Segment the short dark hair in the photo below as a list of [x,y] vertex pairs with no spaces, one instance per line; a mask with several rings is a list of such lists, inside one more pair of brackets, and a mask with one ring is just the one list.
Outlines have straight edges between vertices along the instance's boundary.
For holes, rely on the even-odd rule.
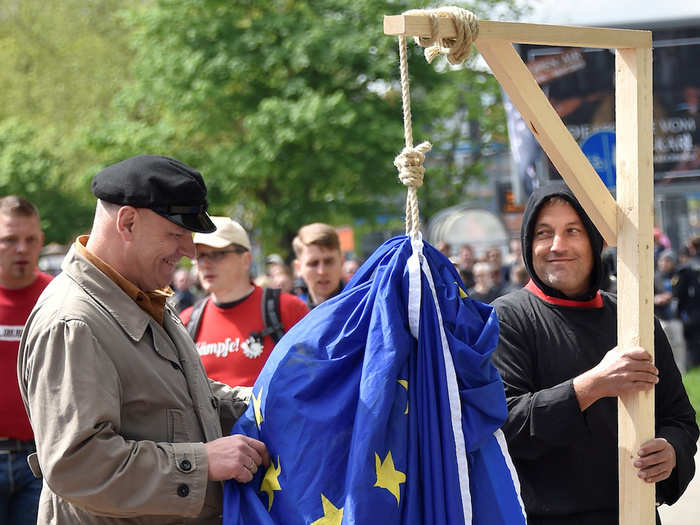
[[313,223],[301,227],[298,232],[292,243],[295,254],[298,259],[301,255],[305,246],[314,245],[327,249],[340,251],[340,240],[335,228],[327,224],[321,223]]
[[0,198],[0,213],[12,216],[32,217],[33,216],[40,218],[38,210],[34,204],[27,200],[16,195],[9,195],[4,197]]

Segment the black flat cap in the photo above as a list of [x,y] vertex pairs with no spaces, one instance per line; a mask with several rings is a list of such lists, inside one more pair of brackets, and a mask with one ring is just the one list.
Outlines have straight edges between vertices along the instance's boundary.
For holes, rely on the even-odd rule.
[[150,209],[174,223],[194,232],[207,233],[213,232],[217,229],[207,214],[206,186],[200,173],[187,165],[172,158],[154,155],[139,155],[104,168],[94,176],[91,186],[92,193],[99,199],[116,204]]

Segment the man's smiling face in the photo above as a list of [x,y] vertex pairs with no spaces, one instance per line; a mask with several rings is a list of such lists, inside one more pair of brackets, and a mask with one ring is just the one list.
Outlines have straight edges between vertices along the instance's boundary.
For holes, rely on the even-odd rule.
[[568,297],[578,297],[588,290],[594,263],[592,246],[586,229],[578,214],[571,205],[561,199],[556,199],[546,203],[540,208],[533,231],[532,258],[534,270],[541,281],[550,287],[558,290]]

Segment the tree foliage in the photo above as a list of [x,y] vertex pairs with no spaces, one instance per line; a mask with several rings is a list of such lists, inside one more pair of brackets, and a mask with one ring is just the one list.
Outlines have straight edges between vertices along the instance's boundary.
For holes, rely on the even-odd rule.
[[136,3],[136,0],[62,0],[58,2],[46,2],[42,0],[4,0],[0,5],[0,61],[3,65],[3,73],[0,77],[0,91],[4,103],[0,106],[0,120],[10,117],[19,117],[52,133],[52,138],[65,136],[87,121],[98,118],[103,108],[107,107],[125,80],[132,57],[127,46],[128,34],[119,16],[119,9]]
[[81,201],[71,189],[64,186],[62,178],[62,162],[56,155],[37,140],[38,134],[31,126],[16,119],[6,119],[0,123],[0,186],[3,195],[16,194],[29,200],[39,207],[42,228],[46,233],[46,242],[64,242],[67,237],[81,232],[79,227],[88,223],[93,210],[85,201]]
[[[135,29],[134,48],[136,54],[134,82],[122,91],[117,102],[123,116],[104,133],[93,134],[93,146],[108,155],[144,152],[143,131],[151,129],[151,151],[170,152],[204,171],[214,212],[231,214],[257,229],[265,240],[286,246],[299,225],[317,220],[331,222],[401,215],[403,193],[392,161],[403,145],[396,39],[382,34],[382,16],[420,6],[403,1],[355,0],[232,2],[222,0],[163,0],[133,12],[129,20]],[[435,134],[444,138],[446,144],[439,144],[438,180],[427,183],[442,188],[427,195],[438,208],[460,199],[462,187],[472,172],[457,169],[449,144],[466,140],[450,121],[457,113],[481,130],[481,136],[494,140],[504,135],[504,119],[485,102],[498,100],[497,85],[489,75],[463,68],[448,74],[424,62],[421,49],[411,44],[410,71],[413,88],[414,131],[417,142]],[[481,6],[508,5],[504,2],[481,2]],[[473,163],[478,174],[478,157]]]
[[100,161],[99,157],[85,146],[81,134],[90,123],[112,118],[108,113],[112,100],[128,77],[132,55],[127,45],[129,33],[118,14],[120,8],[134,4],[140,0],[65,0],[50,3],[42,0],[3,0],[0,4],[0,61],[3,65],[3,73],[0,77],[0,195],[15,193],[30,199],[39,208],[47,242],[69,242],[75,234],[85,232],[89,227],[94,201],[89,189],[90,178]]
[[[18,150],[0,149],[0,164],[15,171],[1,179],[0,191],[36,187],[37,181],[52,191],[37,196],[52,239],[69,240],[72,234],[88,227],[81,210],[92,207],[88,181],[98,168],[136,154],[157,153],[177,157],[202,171],[209,188],[212,213],[232,215],[254,230],[269,249],[288,249],[291,236],[302,223],[319,220],[336,224],[358,220],[402,222],[404,190],[397,179],[392,159],[404,146],[396,39],[382,34],[382,16],[420,7],[426,3],[401,0],[148,0],[66,0],[46,3],[40,0],[8,0],[0,6],[0,57],[8,70],[0,80],[0,115],[5,143]],[[426,183],[420,191],[422,211],[427,214],[462,200],[467,180],[482,173],[484,145],[505,138],[505,126],[496,80],[483,71],[426,64],[420,48],[409,43],[415,143],[431,139],[435,150],[428,155]],[[462,3],[482,17],[516,19],[513,0],[476,0]],[[75,218],[65,224],[53,217],[52,199],[62,201],[62,213]],[[457,154],[467,141],[472,145],[468,159]],[[74,206],[65,207],[64,196],[74,199]],[[20,149],[28,164],[18,163]]]

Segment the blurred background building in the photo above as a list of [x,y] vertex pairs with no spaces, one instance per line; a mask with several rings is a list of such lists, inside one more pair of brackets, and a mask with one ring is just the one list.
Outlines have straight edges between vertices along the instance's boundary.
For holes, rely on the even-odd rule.
[[[626,1],[612,7],[597,0],[587,5],[540,0],[528,21],[618,28],[651,30],[653,42],[654,194],[655,225],[673,249],[682,251],[690,238],[700,234],[700,138],[698,133],[700,88],[700,6],[688,8],[682,0],[670,0],[668,9],[636,2],[631,9]],[[486,237],[505,251],[509,237],[518,237],[523,204],[533,189],[545,181],[560,177],[504,93],[504,105],[508,119],[509,148],[495,148],[489,159],[485,180],[473,182],[468,192],[475,198],[432,215],[428,225],[428,240],[449,242],[455,252],[463,243],[478,247],[484,244],[484,229],[490,230]],[[615,195],[615,136],[614,51],[603,49],[571,48],[519,45],[518,51],[567,127],[611,192]],[[473,224],[466,216],[486,216],[479,228],[454,226]]]

